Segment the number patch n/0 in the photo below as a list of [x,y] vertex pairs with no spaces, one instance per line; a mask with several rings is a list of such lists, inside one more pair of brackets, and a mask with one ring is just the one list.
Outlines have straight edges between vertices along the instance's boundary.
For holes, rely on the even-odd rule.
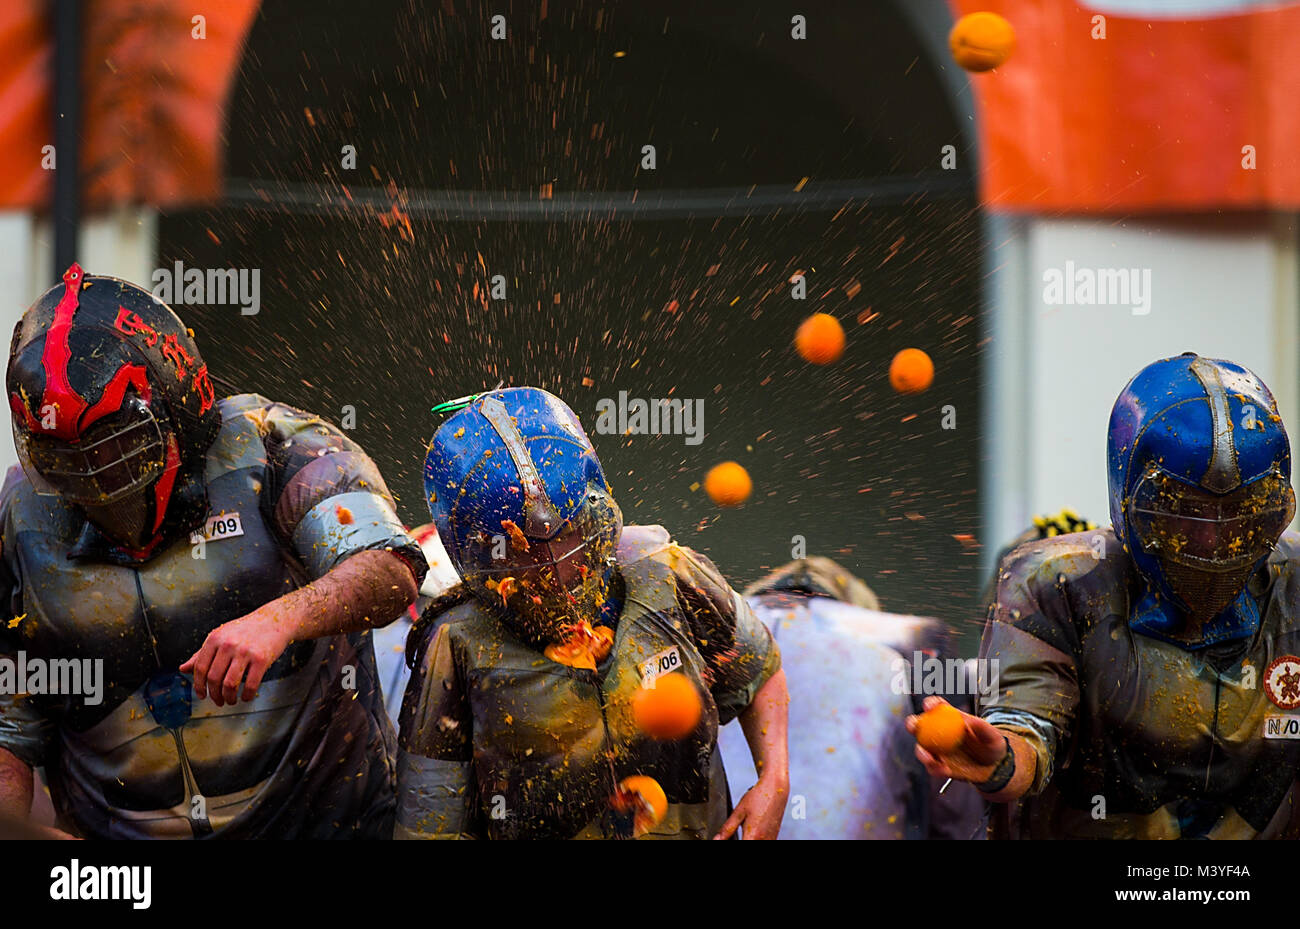
[[240,516],[238,512],[209,517],[206,522],[202,533],[196,531],[191,534],[190,540],[192,544],[196,544],[200,541],[212,541],[245,535]]
[[1264,738],[1271,739],[1300,740],[1300,716],[1289,715],[1287,716],[1266,716],[1264,722]]
[[640,665],[639,670],[643,686],[650,686],[654,679],[661,675],[674,671],[682,667],[682,660],[678,648],[674,646],[657,654]]

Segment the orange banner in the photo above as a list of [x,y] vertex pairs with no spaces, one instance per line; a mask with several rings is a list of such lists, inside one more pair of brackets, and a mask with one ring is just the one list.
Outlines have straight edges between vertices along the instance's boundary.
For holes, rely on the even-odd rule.
[[[82,105],[80,162],[86,210],[93,210],[130,202],[166,206],[214,199],[221,189],[221,138],[225,104],[259,0],[226,0],[203,9],[169,0],[87,0],[82,6]],[[40,0],[8,0],[0,6],[0,208],[47,208],[51,189],[53,147],[51,5]]]
[[[988,209],[1005,211],[1126,213],[1221,209],[1299,209],[1300,201],[1300,3],[1276,3],[1238,12],[1161,19],[1156,0],[1146,0],[1153,15],[1107,12],[1107,4],[1048,0],[950,0],[955,16],[986,9],[1006,17],[1018,33],[1015,54],[996,71],[969,75],[977,106],[981,198]],[[1125,0],[1124,10],[1144,7],[1138,0]]]

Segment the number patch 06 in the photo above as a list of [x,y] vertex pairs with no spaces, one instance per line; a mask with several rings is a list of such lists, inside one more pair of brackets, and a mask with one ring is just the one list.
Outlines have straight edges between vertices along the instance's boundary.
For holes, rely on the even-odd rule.
[[639,668],[643,686],[649,686],[653,680],[659,676],[676,670],[683,667],[679,649],[675,646],[657,654],[643,663]]

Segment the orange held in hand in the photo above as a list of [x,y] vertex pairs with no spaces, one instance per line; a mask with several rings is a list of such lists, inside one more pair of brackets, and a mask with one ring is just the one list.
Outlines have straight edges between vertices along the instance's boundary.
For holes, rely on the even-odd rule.
[[903,394],[920,393],[930,387],[934,378],[934,365],[928,354],[917,348],[907,348],[897,353],[891,363],[889,371],[890,383],[896,391]]
[[654,739],[671,740],[683,738],[691,733],[699,722],[702,712],[702,702],[694,685],[683,673],[668,673],[656,677],[653,686],[641,687],[634,696],[632,705],[633,719],[638,729]]
[[975,12],[962,17],[950,32],[949,42],[954,61],[970,72],[985,72],[998,67],[1005,63],[1014,51],[1016,43],[1015,31],[1009,22],[1000,15],[990,12]]
[[965,737],[966,728],[962,713],[954,707],[944,702],[936,705],[917,718],[915,735],[918,743],[932,755],[942,755],[950,753],[959,748]]
[[811,363],[819,365],[829,364],[839,359],[843,352],[846,340],[842,325],[834,316],[824,313],[816,313],[804,320],[796,332],[795,341],[796,350],[803,359]]
[[615,810],[622,813],[632,812],[634,835],[643,835],[663,819],[667,811],[667,798],[662,786],[653,778],[643,775],[632,775],[620,782],[611,803]]
[[752,481],[745,468],[732,460],[717,464],[707,472],[704,484],[706,493],[714,503],[720,506],[736,506],[746,501],[752,492]]

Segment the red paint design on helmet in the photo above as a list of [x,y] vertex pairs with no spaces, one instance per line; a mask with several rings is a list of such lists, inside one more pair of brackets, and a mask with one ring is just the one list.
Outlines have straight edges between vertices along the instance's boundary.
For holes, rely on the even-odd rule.
[[156,534],[162,525],[173,488],[180,463],[179,454],[175,437],[170,435],[168,439],[165,469],[155,486],[155,521],[152,531]]
[[145,367],[137,365],[123,365],[114,376],[105,390],[99,402],[86,411],[77,430],[79,434],[99,419],[121,410],[126,397],[127,388],[134,388],[139,396],[147,405],[151,400],[151,392]]
[[68,365],[72,358],[69,340],[73,319],[79,304],[79,295],[84,275],[80,265],[75,263],[63,274],[65,290],[56,310],[55,319],[49,330],[44,347],[43,363],[46,373],[46,382],[41,409],[53,406],[57,412],[52,430],[43,430],[38,420],[33,428],[69,440],[78,437],[80,419],[89,404],[72,388],[68,378]]

